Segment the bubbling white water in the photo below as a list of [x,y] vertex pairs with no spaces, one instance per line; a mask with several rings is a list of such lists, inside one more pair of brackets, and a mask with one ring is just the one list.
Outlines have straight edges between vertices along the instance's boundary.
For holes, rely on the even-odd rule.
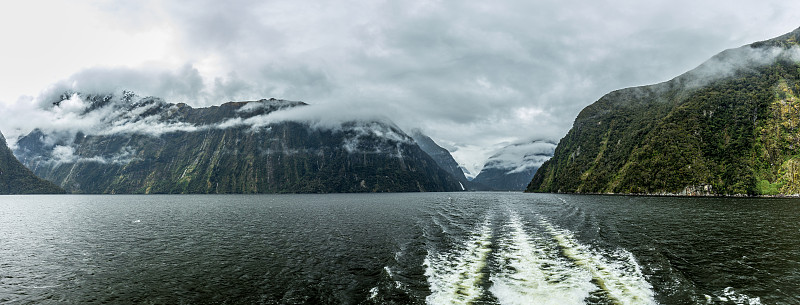
[[496,237],[488,215],[482,224],[476,225],[467,238],[450,250],[440,251],[429,249],[423,264],[431,293],[426,299],[427,304],[467,304],[492,301],[503,304],[585,304],[592,295],[599,295],[615,304],[656,304],[652,287],[644,277],[640,267],[631,253],[623,249],[610,252],[581,244],[570,231],[557,228],[542,218],[537,225],[527,226],[516,212],[510,210],[507,222]]
[[499,243],[500,249],[495,256],[499,265],[499,272],[490,276],[492,284],[490,291],[501,304],[551,304],[555,305],[570,304],[583,304],[585,300],[596,287],[592,282],[592,276],[585,270],[559,256],[557,245],[541,236],[532,237],[528,235],[520,218],[516,213],[512,213],[506,226],[509,230],[509,236],[503,237]]
[[656,304],[652,285],[645,279],[638,264],[631,253],[623,249],[619,249],[613,253],[605,253],[582,244],[577,241],[569,230],[558,229],[542,218],[541,224],[552,236],[561,248],[564,255],[570,259],[576,264],[589,272],[598,286],[607,293],[607,297],[617,304]]
[[425,272],[430,286],[431,293],[426,299],[427,304],[470,304],[481,296],[484,292],[480,285],[483,279],[488,256],[489,256],[492,235],[491,224],[487,216],[486,221],[476,230],[474,234],[454,252],[437,253],[429,249],[428,254],[424,261],[426,268]]

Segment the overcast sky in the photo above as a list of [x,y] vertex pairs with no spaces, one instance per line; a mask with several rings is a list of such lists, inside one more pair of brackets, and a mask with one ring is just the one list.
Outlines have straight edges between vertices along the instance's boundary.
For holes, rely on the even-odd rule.
[[[83,91],[130,90],[196,106],[214,105],[233,100],[276,98],[302,101],[328,109],[331,116],[350,111],[384,113],[407,131],[419,127],[470,169],[478,171],[487,157],[506,144],[534,139],[558,140],[567,133],[579,111],[613,89],[663,82],[695,67],[722,50],[778,36],[800,27],[800,1],[711,1],[699,0],[641,1],[588,1],[550,0],[438,1],[432,0],[364,1],[249,1],[51,1],[29,0],[0,2],[0,109],[5,117],[22,117],[41,92],[57,84]],[[4,119],[0,123],[0,131],[13,135],[31,128],[30,121]]]

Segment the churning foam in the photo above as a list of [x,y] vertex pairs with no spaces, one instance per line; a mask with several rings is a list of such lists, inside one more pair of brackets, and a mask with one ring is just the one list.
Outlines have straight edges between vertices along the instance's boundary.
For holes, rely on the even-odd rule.
[[707,295],[705,296],[708,304],[713,304],[717,302],[731,302],[738,305],[762,305],[760,297],[751,297],[737,292],[731,287],[726,287],[720,294],[713,297]]
[[592,291],[596,290],[596,286],[591,282],[592,274],[559,256],[557,247],[540,238],[532,238],[525,232],[523,223],[516,214],[512,214],[507,226],[511,233],[499,242],[500,251],[496,255],[499,266],[499,273],[490,275],[492,284],[490,291],[497,299],[500,304],[582,304]]
[[430,248],[424,262],[426,269],[425,273],[432,293],[426,299],[427,304],[469,304],[478,298],[483,294],[483,290],[480,286],[490,250],[492,233],[490,220],[488,218],[472,237],[466,241],[459,249],[451,253],[434,253]]
[[564,255],[589,272],[599,287],[605,291],[609,299],[617,304],[656,304],[652,287],[643,277],[640,267],[630,252],[620,249],[615,253],[611,253],[612,259],[609,259],[605,256],[579,243],[570,231],[557,229],[552,225],[544,220],[540,223],[553,237],[562,249]]

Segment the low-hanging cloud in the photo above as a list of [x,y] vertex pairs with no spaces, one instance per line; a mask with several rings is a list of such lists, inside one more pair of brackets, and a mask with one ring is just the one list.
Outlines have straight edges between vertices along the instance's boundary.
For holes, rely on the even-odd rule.
[[678,77],[688,87],[700,87],[711,82],[733,76],[738,72],[752,70],[762,66],[767,65],[781,59],[797,62],[800,62],[800,47],[794,46],[788,48],[778,47],[752,47],[748,45],[738,48],[727,50],[713,57],[696,68]]
[[531,142],[511,144],[501,149],[489,158],[484,168],[505,170],[507,174],[519,173],[535,167],[539,167],[553,155],[556,145],[555,143],[536,141]]
[[[79,133],[86,135],[111,135],[123,133],[131,134],[136,133],[150,134],[156,136],[166,133],[180,131],[197,131],[199,127],[181,122],[164,122],[160,116],[141,116],[142,113],[158,106],[167,105],[163,101],[154,98],[152,103],[138,105],[120,99],[130,92],[124,91],[95,95],[93,100],[87,99],[87,95],[65,91],[59,94],[54,90],[42,95],[35,99],[31,99],[26,103],[18,103],[9,109],[5,109],[10,115],[9,120],[17,127],[8,129],[9,141],[9,146],[15,147],[18,139],[36,129],[40,130],[45,136],[44,142],[51,146],[60,143],[68,143]],[[94,104],[98,99],[109,99],[109,102],[101,106]],[[133,98],[141,102],[141,97]]]
[[[215,122],[197,124],[186,121],[175,115],[185,109],[183,105],[170,104],[159,98],[138,96],[129,91],[122,91],[112,94],[97,94],[71,93],[53,94],[39,97],[47,102],[30,103],[39,106],[39,115],[47,118],[49,124],[38,124],[37,128],[43,133],[40,139],[50,151],[50,156],[39,156],[47,162],[60,164],[92,162],[105,164],[130,162],[135,153],[125,148],[114,155],[104,156],[90,156],[76,154],[76,146],[73,142],[77,135],[88,136],[146,135],[154,137],[177,132],[187,133],[236,128],[251,132],[269,132],[274,125],[286,122],[299,122],[314,130],[331,131],[344,135],[342,148],[351,153],[383,153],[402,158],[403,146],[414,141],[387,118],[368,111],[336,112],[326,106],[314,106],[299,102],[270,99],[250,102],[239,106],[234,117]],[[289,154],[298,153],[297,148],[283,148],[283,153]],[[12,148],[17,144],[11,141]],[[325,115],[332,113],[339,115]]]
[[[410,144],[415,141],[386,116],[377,114],[373,111],[366,110],[340,111],[330,105],[309,105],[307,106],[293,107],[247,118],[232,118],[212,126],[212,128],[224,129],[239,127],[246,127],[255,132],[268,128],[272,125],[284,122],[300,122],[308,125],[310,129],[325,130],[337,132],[344,132],[349,135],[342,147],[350,153],[385,153],[399,158],[403,157],[401,148],[403,144]],[[242,112],[249,112],[259,108],[287,105],[292,105],[292,102],[282,101],[271,101],[264,103],[249,103],[238,110]],[[378,146],[370,145],[369,151],[362,149],[360,144],[367,138],[369,144],[378,139],[383,145]],[[388,151],[386,147],[392,147]]]
[[[129,147],[125,147],[119,152],[115,154],[107,156],[103,156],[97,155],[89,157],[81,156],[75,154],[75,148],[69,145],[55,145],[51,151],[50,157],[47,162],[59,164],[70,163],[89,163],[112,164],[120,165],[128,163],[135,159],[136,151]],[[39,156],[43,158],[47,156]]]
[[[579,111],[610,91],[626,87],[662,82],[687,71],[722,50],[785,33],[797,27],[800,14],[798,4],[785,1],[735,1],[721,5],[713,1],[638,1],[626,0],[576,1],[535,1],[503,0],[494,2],[409,0],[400,2],[351,0],[328,2],[306,0],[162,1],[125,0],[99,3],[103,15],[97,17],[113,28],[133,33],[161,29],[170,36],[163,47],[173,51],[169,57],[139,66],[91,67],[67,78],[61,85],[79,92],[131,90],[145,96],[159,96],[172,103],[185,102],[195,107],[272,97],[303,101],[315,106],[303,111],[321,126],[336,126],[328,116],[342,119],[351,114],[388,117],[404,130],[419,128],[451,150],[460,163],[478,172],[487,156],[506,143],[532,138],[556,141],[566,133]],[[19,134],[38,126],[24,119],[0,122],[0,130],[8,134]],[[61,129],[69,119],[69,112],[54,118],[50,113],[25,116],[40,119],[47,128]],[[0,109],[4,113],[26,113],[39,108],[9,104]],[[195,128],[170,124],[161,130]],[[27,98],[28,102],[47,102],[41,99]],[[245,124],[230,120],[229,125]]]
[[40,94],[38,101],[44,103],[51,102],[65,92],[104,93],[113,93],[125,90],[135,92],[144,96],[153,95],[177,102],[197,101],[206,93],[203,79],[196,68],[188,64],[176,69],[170,69],[154,66],[144,66],[135,68],[125,67],[99,67],[91,68],[80,71],[66,79],[55,84]]

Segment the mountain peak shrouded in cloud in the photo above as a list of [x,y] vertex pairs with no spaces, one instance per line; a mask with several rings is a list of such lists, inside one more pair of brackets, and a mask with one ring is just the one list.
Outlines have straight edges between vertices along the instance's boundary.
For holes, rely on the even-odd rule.
[[548,141],[534,140],[527,142],[511,144],[500,149],[489,158],[479,174],[472,181],[482,184],[494,190],[524,190],[537,170],[542,164],[553,156],[556,144]]
[[16,129],[17,133],[13,138],[15,144],[18,137],[33,130],[39,130],[48,136],[46,141],[51,143],[73,139],[76,134],[91,135],[112,135],[120,133],[159,135],[170,132],[187,131],[195,131],[212,128],[226,128],[233,124],[245,124],[236,120],[248,119],[278,110],[305,105],[305,103],[279,100],[262,100],[239,104],[246,110],[239,114],[233,113],[232,107],[221,106],[229,111],[222,113],[229,121],[217,122],[213,123],[189,116],[182,109],[191,107],[183,103],[171,104],[158,97],[142,97],[131,91],[122,90],[108,93],[86,93],[67,90],[40,96],[35,102],[33,108],[28,110],[36,120],[28,123],[27,128]]
[[68,130],[60,128],[38,128],[18,140],[15,151],[20,160],[38,175],[57,183],[70,192],[83,193],[269,193],[454,191],[463,190],[458,182],[418,147],[412,138],[386,118],[336,115],[324,116],[324,111],[302,102],[271,99],[225,103],[218,106],[195,108],[185,104],[173,104],[156,97],[141,97],[127,90],[116,94],[90,94],[66,92],[41,105],[49,105],[58,120],[82,122]]
[[[194,108],[184,103],[172,104],[158,97],[147,96],[143,97],[131,91],[123,90],[115,93],[86,93],[70,91],[57,92],[39,97],[33,105],[37,105],[30,112],[39,119],[33,122],[28,122],[28,128],[17,129],[17,133],[14,137],[14,146],[18,137],[34,130],[39,130],[48,136],[47,141],[52,143],[72,139],[79,133],[87,135],[142,134],[157,136],[173,132],[189,132],[213,129],[224,129],[244,126],[255,129],[262,128],[270,124],[285,121],[297,121],[307,123],[314,128],[333,129],[347,128],[368,133],[379,133],[379,136],[409,142],[413,140],[402,132],[388,117],[370,112],[363,112],[358,109],[333,109],[331,105],[309,105],[303,102],[282,100],[273,98],[247,102],[231,102],[216,106],[195,109],[200,112],[208,112],[212,109],[220,108],[213,117],[188,115],[186,110]],[[371,122],[381,122],[376,130]]]
[[39,101],[37,92],[49,86],[80,92],[116,92],[127,89],[143,96],[158,96],[169,102],[204,107],[226,102],[275,97],[309,102],[326,115],[357,112],[361,115],[388,115],[403,130],[421,129],[449,150],[459,163],[477,173],[491,153],[505,144],[532,138],[556,140],[562,137],[581,108],[613,89],[660,82],[695,66],[719,50],[733,47],[795,27],[800,15],[799,4],[788,1],[735,1],[722,6],[713,1],[665,0],[643,2],[610,0],[576,2],[499,0],[491,5],[475,2],[412,0],[402,2],[350,0],[344,2],[294,1],[235,1],[223,3],[212,1],[108,1],[80,0],[67,3],[45,0],[28,3],[0,3],[0,33],[6,47],[0,61],[0,112],[14,114],[0,124],[10,141],[37,127],[28,118],[42,118],[30,104]]

